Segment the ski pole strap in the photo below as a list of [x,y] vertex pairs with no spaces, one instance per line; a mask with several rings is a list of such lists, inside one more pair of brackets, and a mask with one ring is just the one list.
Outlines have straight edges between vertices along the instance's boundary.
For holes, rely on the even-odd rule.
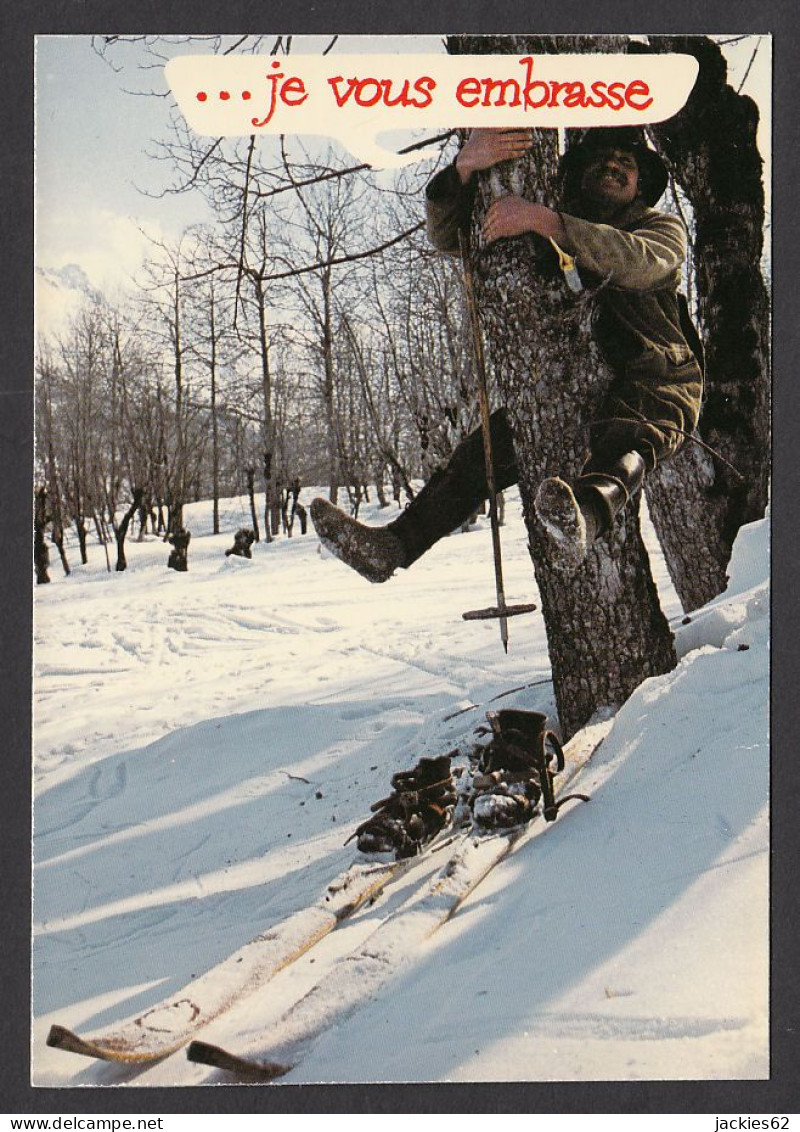
[[557,772],[563,771],[565,764],[565,758],[562,746],[554,732],[550,730],[545,730],[543,740],[543,749],[546,749],[546,744],[549,741],[555,751],[555,755],[557,762]]
[[[537,744],[536,759],[542,793],[543,816],[546,822],[555,821],[562,806],[570,800],[589,801],[589,796],[575,793],[556,801],[553,782],[555,775],[565,768],[565,758],[563,749],[556,735],[550,729],[542,732],[541,742]],[[554,757],[556,762],[556,770],[552,769],[551,762]],[[552,752],[547,750],[548,743],[554,748]]]

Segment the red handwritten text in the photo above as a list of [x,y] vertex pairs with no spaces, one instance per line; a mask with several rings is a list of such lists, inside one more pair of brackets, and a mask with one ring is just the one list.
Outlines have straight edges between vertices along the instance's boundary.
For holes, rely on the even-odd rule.
[[[368,108],[376,105],[381,102],[388,107],[412,107],[423,109],[431,105],[436,84],[435,80],[428,76],[421,76],[414,80],[405,79],[398,91],[392,86],[392,80],[369,77],[360,78],[355,76],[346,79],[341,74],[327,80],[333,92],[337,105],[341,108],[351,103]],[[340,85],[346,83],[346,89],[342,90]]]
[[545,81],[533,78],[534,58],[524,57],[518,61],[526,69],[525,80],[467,77],[459,82],[456,92],[456,100],[466,108],[501,106],[517,107],[523,105],[525,110],[544,108],[606,108],[619,111],[626,106],[644,112],[653,102],[648,84],[639,79],[628,82],[593,81],[588,87],[581,81]]
[[296,106],[302,104],[308,96],[302,79],[298,77],[286,77],[284,73],[279,70],[281,64],[276,60],[271,63],[272,73],[267,74],[269,109],[264,119],[253,118],[251,122],[254,127],[262,127],[268,124],[272,118],[279,101],[285,106]]

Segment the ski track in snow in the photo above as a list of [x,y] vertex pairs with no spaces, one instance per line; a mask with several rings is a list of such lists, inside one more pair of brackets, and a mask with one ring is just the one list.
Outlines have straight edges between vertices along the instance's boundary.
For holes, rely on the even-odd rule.
[[[96,1064],[43,1046],[53,1020],[88,1032],[145,1010],[269,926],[309,903],[354,857],[345,841],[396,772],[424,754],[471,748],[487,703],[554,712],[541,612],[510,620],[510,654],[504,656],[495,622],[464,623],[461,612],[493,602],[489,525],[450,538],[385,586],[370,586],[321,550],[314,534],[257,546],[252,561],[223,558],[245,513],[230,503],[227,534],[210,535],[210,504],[186,509],[193,536],[186,576],[165,569],[168,548],[157,538],[128,542],[129,571],[107,575],[102,551],[91,545],[91,562],[37,590],[35,625],[35,806],[34,1071],[36,1084],[194,1084],[231,1079],[175,1056],[146,1070]],[[654,567],[682,659],[674,673],[643,685],[619,713],[611,737],[585,774],[591,800],[493,872],[454,919],[406,960],[373,999],[313,1045],[306,1062],[286,1080],[570,1080],[748,1076],[766,1075],[766,949],[768,597],[766,522],[741,531],[727,592],[686,623],[660,561]],[[385,908],[396,908],[414,887],[405,881],[200,1037],[254,1033],[312,988],[318,976],[365,939]],[[503,543],[508,602],[538,600],[516,498],[507,504]],[[393,514],[368,506],[366,521],[386,522]]]

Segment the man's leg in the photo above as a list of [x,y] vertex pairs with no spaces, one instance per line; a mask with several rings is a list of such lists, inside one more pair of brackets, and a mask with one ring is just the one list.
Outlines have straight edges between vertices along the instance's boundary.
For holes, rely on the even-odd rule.
[[659,463],[675,454],[697,424],[702,394],[702,380],[699,369],[683,367],[683,380],[629,384],[617,383],[610,392],[602,416],[591,428],[591,455],[573,486],[555,476],[540,484],[535,504],[537,513],[553,542],[556,564],[567,573],[579,567],[591,543],[610,529],[617,515],[640,489],[645,476]]
[[[386,581],[398,568],[407,568],[439,540],[467,521],[488,497],[482,432],[479,428],[460,443],[446,465],[436,470],[423,488],[407,506],[400,516],[385,527],[373,528],[358,522],[323,499],[315,499],[311,506],[312,521],[322,541],[340,559],[374,583]],[[503,409],[491,415],[490,425],[496,489],[500,491],[513,485],[518,477],[510,429]]]
[[555,563],[563,572],[572,573],[582,562],[589,546],[610,529],[617,515],[641,487],[646,469],[645,460],[637,450],[631,450],[614,460],[597,461],[598,470],[591,472],[584,470],[572,486],[558,476],[545,479],[540,486],[535,501],[536,513],[546,529],[555,550]]

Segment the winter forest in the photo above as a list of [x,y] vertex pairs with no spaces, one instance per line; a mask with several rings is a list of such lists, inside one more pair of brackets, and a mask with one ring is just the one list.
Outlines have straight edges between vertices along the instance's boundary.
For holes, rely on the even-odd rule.
[[[316,494],[377,525],[398,514],[480,421],[474,344],[460,259],[435,252],[425,232],[424,187],[465,140],[460,128],[392,140],[407,152],[435,147],[438,155],[393,172],[370,169],[325,136],[227,139],[195,135],[165,92],[163,64],[177,53],[248,53],[283,59],[297,51],[344,52],[336,35],[307,44],[290,36],[87,36],[86,50],[114,74],[131,107],[160,100],[161,126],[135,179],[150,208],[186,209],[186,225],[137,221],[138,258],[126,281],[105,288],[74,265],[53,266],[39,236],[41,286],[79,285],[57,319],[40,304],[35,369],[34,563],[37,586],[37,864],[35,1045],[43,1084],[128,1084],[134,1076],[43,1049],[44,1026],[59,1020],[94,1031],[151,1006],[313,896],[353,855],[340,845],[391,776],[426,744],[462,746],[479,719],[460,715],[512,689],[511,705],[544,710],[566,742],[610,708],[621,709],[593,782],[599,794],[617,773],[626,833],[576,829],[572,844],[599,858],[607,847],[624,871],[625,837],[670,849],[650,794],[637,794],[637,773],[657,793],[660,774],[648,714],[678,738],[664,757],[682,765],[707,745],[710,760],[685,820],[699,822],[724,781],[713,827],[683,839],[675,860],[693,879],[683,887],[653,862],[634,869],[632,894],[615,893],[600,918],[598,964],[570,944],[579,979],[550,987],[551,1018],[503,987],[493,1015],[481,999],[475,1016],[492,1054],[476,1065],[470,1038],[450,1056],[425,1017],[426,975],[408,991],[409,1024],[427,1033],[431,1045],[370,1059],[369,1040],[400,1007],[371,1000],[358,1065],[345,1027],[321,1046],[301,1080],[559,1079],[560,1071],[525,1053],[528,1031],[562,1036],[569,1079],[765,1076],[766,764],[741,763],[739,780],[759,779],[740,794],[723,766],[730,754],[700,719],[740,708],[753,724],[741,746],[767,757],[763,718],[767,703],[767,532],[770,456],[770,215],[763,129],[770,93],[751,85],[771,46],[766,36],[448,36],[424,47],[454,54],[687,53],[699,60],[698,80],[682,112],[646,130],[670,174],[660,208],[685,220],[690,248],[682,286],[706,356],[701,424],[676,459],[646,478],[642,514],[632,507],[568,582],[553,569],[531,503],[544,476],[579,471],[589,424],[610,377],[592,334],[596,294],[575,295],[541,269],[533,240],[501,241],[472,260],[492,406],[506,406],[518,445],[519,487],[498,498],[510,597],[539,604],[535,630],[513,622],[511,659],[498,656],[497,623],[468,631],[440,625],[492,595],[492,557],[484,511],[431,556],[430,574],[369,588],[320,551],[307,509]],[[574,141],[571,131],[540,130],[520,167],[481,178],[473,220],[473,239],[498,187],[554,204],[559,157]],[[711,986],[707,1017],[675,984],[655,941],[698,924],[696,979]],[[745,848],[759,863],[727,888],[756,909],[747,933],[724,917],[706,872],[739,860]],[[99,631],[99,652],[84,722],[63,724],[81,636]],[[456,967],[508,946],[476,905],[477,932],[451,924]],[[248,803],[248,782],[280,831],[224,826],[223,810]],[[601,883],[558,861],[558,825],[547,842],[578,907]],[[515,899],[505,922],[526,933],[536,895],[524,887],[511,898],[498,879],[491,899]],[[705,904],[731,931],[730,968],[713,981],[717,929],[696,913]],[[171,1061],[144,1073],[141,1085],[217,1081]],[[168,769],[216,717],[227,740],[208,735],[207,763]],[[277,987],[273,1014],[313,989],[313,966]],[[711,666],[727,651],[760,668],[740,685]],[[368,913],[326,958],[330,970],[373,926]],[[176,939],[191,928],[199,935],[198,954],[172,965]],[[629,993],[615,955],[643,992],[641,1014],[625,1016]],[[754,971],[752,1001],[734,1010],[728,988]],[[131,929],[143,938],[124,979],[115,969]],[[626,934],[613,904],[617,896],[647,924]],[[302,746],[327,725],[337,758]],[[342,715],[324,726],[304,718],[305,702]],[[435,966],[437,946],[407,938],[410,952]],[[254,1044],[256,1008],[230,1023]],[[548,903],[543,944],[551,947],[561,931]],[[578,1004],[587,986],[605,1000],[583,1016]],[[277,837],[306,856],[286,866]],[[166,791],[156,806],[146,784],[153,773]],[[687,792],[670,784],[666,796],[679,808]],[[322,825],[308,813],[334,797]],[[93,605],[112,583],[114,605]],[[155,629],[161,598],[169,624]]]
[[[134,505],[132,531],[171,534],[181,529],[186,502],[222,497],[258,491],[265,495],[266,511],[250,515],[256,540],[292,533],[299,485],[327,483],[333,500],[341,493],[355,513],[374,489],[381,504],[413,496],[413,479],[426,476],[476,418],[469,401],[470,375],[457,274],[426,243],[419,205],[430,164],[395,179],[349,163],[345,153],[287,137],[280,145],[209,143],[189,133],[176,110],[170,136],[159,141],[158,159],[170,165],[170,192],[203,192],[215,222],[188,228],[176,242],[153,242],[136,287],[117,302],[88,300],[65,335],[44,345],[37,360],[39,484],[46,492],[50,536],[68,570],[61,533],[70,525],[79,537],[81,562],[86,560],[85,534],[123,547],[125,516]],[[249,37],[237,50],[278,54],[289,50],[292,37]],[[95,47],[112,61],[124,55],[125,44],[98,42]]]
[[[203,192],[215,222],[189,227],[177,240],[152,240],[134,289],[116,301],[89,299],[57,340],[43,340],[37,359],[36,580],[48,581],[47,536],[68,573],[64,531],[73,530],[84,565],[91,534],[115,570],[124,570],[127,533],[164,535],[185,565],[184,506],[211,497],[214,534],[219,532],[219,498],[247,493],[254,541],[307,530],[301,486],[325,482],[334,503],[341,493],[354,516],[373,490],[380,505],[400,505],[477,423],[472,352],[458,265],[428,247],[419,208],[430,164],[395,177],[373,174],[329,150],[311,153],[298,139],[281,138],[279,146],[209,142],[192,134],[175,110],[168,136],[157,140],[157,156],[169,169],[168,193]],[[764,191],[756,139],[758,108],[729,85],[723,49],[704,37],[653,37],[651,44],[591,36],[588,50],[690,51],[701,61],[700,78],[683,113],[651,130],[672,171],[669,207],[687,219],[692,231],[692,259],[685,282],[707,352],[706,397],[700,435],[678,462],[647,486],[648,501],[672,579],[687,610],[720,593],[736,530],[765,512],[769,458],[769,310],[763,274]],[[501,253],[516,273],[532,271],[531,262],[506,249],[487,258],[481,303],[500,399],[513,397],[504,385],[529,356],[519,335],[512,340],[506,298],[492,282]],[[568,306],[560,293],[537,327],[527,326],[540,373],[575,339],[564,327],[581,325],[588,345],[592,303]],[[559,698],[562,722],[571,731],[599,705],[624,698],[654,667],[592,689],[585,703],[564,685]],[[588,46],[581,38],[455,38],[447,43],[449,52],[579,51]],[[545,130],[528,174],[530,194],[551,195],[559,139]],[[672,663],[666,629],[652,631],[656,608],[643,611],[643,633],[661,671]],[[535,478],[571,447],[560,431],[548,456],[538,405]],[[112,37],[93,43],[112,66],[123,66],[127,44]],[[286,37],[268,41],[247,38],[237,50],[279,54],[292,46]],[[151,68],[165,47],[155,40],[144,49]],[[533,405],[524,402],[519,427],[530,431]],[[589,347],[581,366],[571,361],[575,373],[598,364]],[[444,154],[452,154],[457,130],[441,138]],[[578,452],[587,418],[576,411]],[[630,647],[629,628],[619,628],[618,648]],[[559,597],[545,598],[553,618]],[[568,632],[559,621],[550,638]]]

